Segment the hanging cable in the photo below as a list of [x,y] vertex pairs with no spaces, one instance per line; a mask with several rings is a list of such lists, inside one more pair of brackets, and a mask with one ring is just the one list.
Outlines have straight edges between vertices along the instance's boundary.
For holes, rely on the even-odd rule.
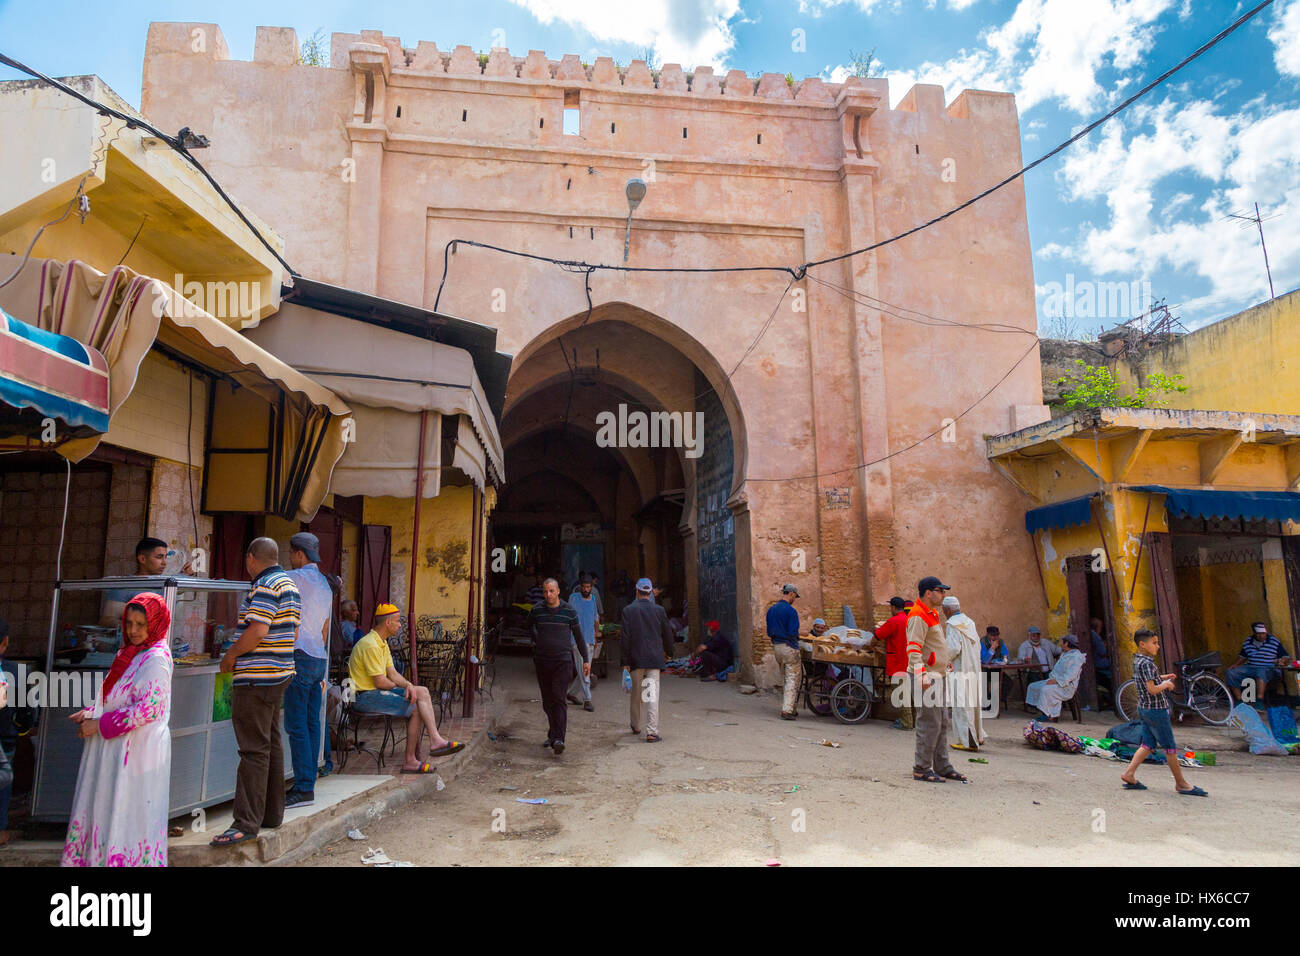
[[0,63],[25,73],[95,109],[98,113],[122,120],[129,129],[140,128],[161,140],[185,159],[203,176],[235,214],[292,277],[300,276],[268,241],[200,162],[192,155],[179,137],[164,133],[140,117],[129,115],[104,104],[0,52]]

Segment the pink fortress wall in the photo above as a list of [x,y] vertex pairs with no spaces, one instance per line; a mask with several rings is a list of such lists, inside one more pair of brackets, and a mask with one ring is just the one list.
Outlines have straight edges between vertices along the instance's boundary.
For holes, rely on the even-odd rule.
[[[448,239],[471,239],[544,255],[608,263],[621,263],[628,178],[654,178],[633,222],[631,266],[797,264],[876,242],[947,210],[1020,166],[1018,114],[1009,94],[966,91],[947,108],[942,88],[918,85],[891,111],[886,80],[797,81],[665,66],[656,79],[641,63],[619,72],[611,61],[493,51],[484,70],[467,46],[448,53],[422,41],[412,50],[379,32],[333,35],[330,68],[297,65],[293,31],[260,27],[254,62],[231,61],[215,24],[153,23],[144,68],[143,113],[162,128],[192,127],[213,140],[201,158],[220,181],[286,239],[286,258],[305,275],[429,308],[434,306]],[[956,418],[1000,379],[1033,344],[1032,336],[915,324],[875,310],[878,301],[961,323],[1002,323],[1033,332],[1036,322],[1024,193],[1019,181],[933,229],[810,275],[848,290],[847,295],[806,278],[793,286],[762,339],[731,379],[737,470],[748,479],[732,502],[749,534],[737,544],[742,639],[759,663],[767,653],[761,617],[783,579],[800,583],[804,624],[824,605],[852,604],[859,613],[897,593],[912,597],[918,576],[935,572],[954,585],[977,624],[998,623],[1013,638],[1045,611],[1022,514],[1028,502],[984,458],[983,437],[1037,420],[1042,385],[1036,349],[949,432],[868,469],[854,466],[897,452]],[[691,358],[720,390],[768,319],[791,277],[776,272],[673,276],[601,272],[592,277],[593,301],[622,322],[650,312],[658,336]],[[461,246],[453,257],[440,311],[500,328],[499,347],[521,361],[587,308],[581,275]],[[654,373],[653,366],[627,372],[666,408],[690,408],[689,376]],[[565,91],[580,101],[581,135],[563,134]],[[806,549],[808,571],[791,575],[793,548]],[[819,474],[823,477],[783,483],[756,479]],[[497,289],[504,294],[505,312],[492,311]]]

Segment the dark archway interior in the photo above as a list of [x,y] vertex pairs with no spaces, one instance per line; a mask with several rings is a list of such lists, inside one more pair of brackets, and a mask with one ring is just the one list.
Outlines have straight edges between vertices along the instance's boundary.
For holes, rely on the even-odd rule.
[[[726,415],[699,368],[676,348],[634,323],[607,319],[573,329],[529,348],[512,372],[502,426],[507,482],[491,518],[492,547],[504,549],[504,568],[493,575],[493,604],[502,609],[534,583],[527,570],[561,579],[565,594],[575,586],[578,572],[594,571],[599,575],[607,622],[616,620],[618,607],[630,597],[614,587],[621,570],[633,581],[644,575],[666,589],[660,600],[672,617],[698,628],[701,594],[707,597],[704,613],[730,623],[729,633],[736,634],[734,526],[725,507],[731,484],[734,447]],[[641,447],[628,429],[621,436],[608,429],[610,417],[675,411],[683,416],[682,440],[671,447]],[[696,412],[704,414],[704,434],[695,434]],[[707,474],[716,486],[700,487],[700,476]],[[691,532],[707,527],[708,540]]]

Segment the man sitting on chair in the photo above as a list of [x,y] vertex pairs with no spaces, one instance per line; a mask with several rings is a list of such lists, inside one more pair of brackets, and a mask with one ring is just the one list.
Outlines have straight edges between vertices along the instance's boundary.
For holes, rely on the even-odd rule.
[[1037,707],[1046,718],[1054,720],[1059,717],[1062,704],[1074,697],[1086,655],[1078,649],[1078,638],[1073,634],[1066,634],[1063,640],[1068,649],[1058,659],[1046,680],[1036,681],[1029,685],[1026,694],[1026,705]]
[[349,659],[349,677],[355,697],[353,708],[358,713],[404,717],[408,719],[403,773],[431,773],[434,764],[418,757],[418,748],[423,731],[428,730],[431,743],[430,758],[448,756],[465,748],[463,743],[447,740],[439,734],[428,689],[410,682],[397,672],[388,642],[399,633],[402,617],[396,605],[386,603],[376,607],[373,629],[356,643]]

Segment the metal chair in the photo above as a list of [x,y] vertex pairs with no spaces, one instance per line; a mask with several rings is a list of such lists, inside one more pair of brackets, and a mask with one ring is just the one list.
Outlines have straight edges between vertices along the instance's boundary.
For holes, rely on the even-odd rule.
[[[341,702],[338,729],[340,742],[338,767],[340,773],[345,769],[351,751],[356,750],[369,754],[375,758],[379,770],[383,771],[385,747],[389,747],[389,756],[395,755],[396,745],[396,736],[393,726],[393,716],[356,710],[352,701]],[[362,722],[367,719],[382,719],[384,724],[383,736],[379,748],[375,750],[367,747],[359,739],[359,732]],[[348,746],[347,734],[350,727],[352,734],[352,744]]]

